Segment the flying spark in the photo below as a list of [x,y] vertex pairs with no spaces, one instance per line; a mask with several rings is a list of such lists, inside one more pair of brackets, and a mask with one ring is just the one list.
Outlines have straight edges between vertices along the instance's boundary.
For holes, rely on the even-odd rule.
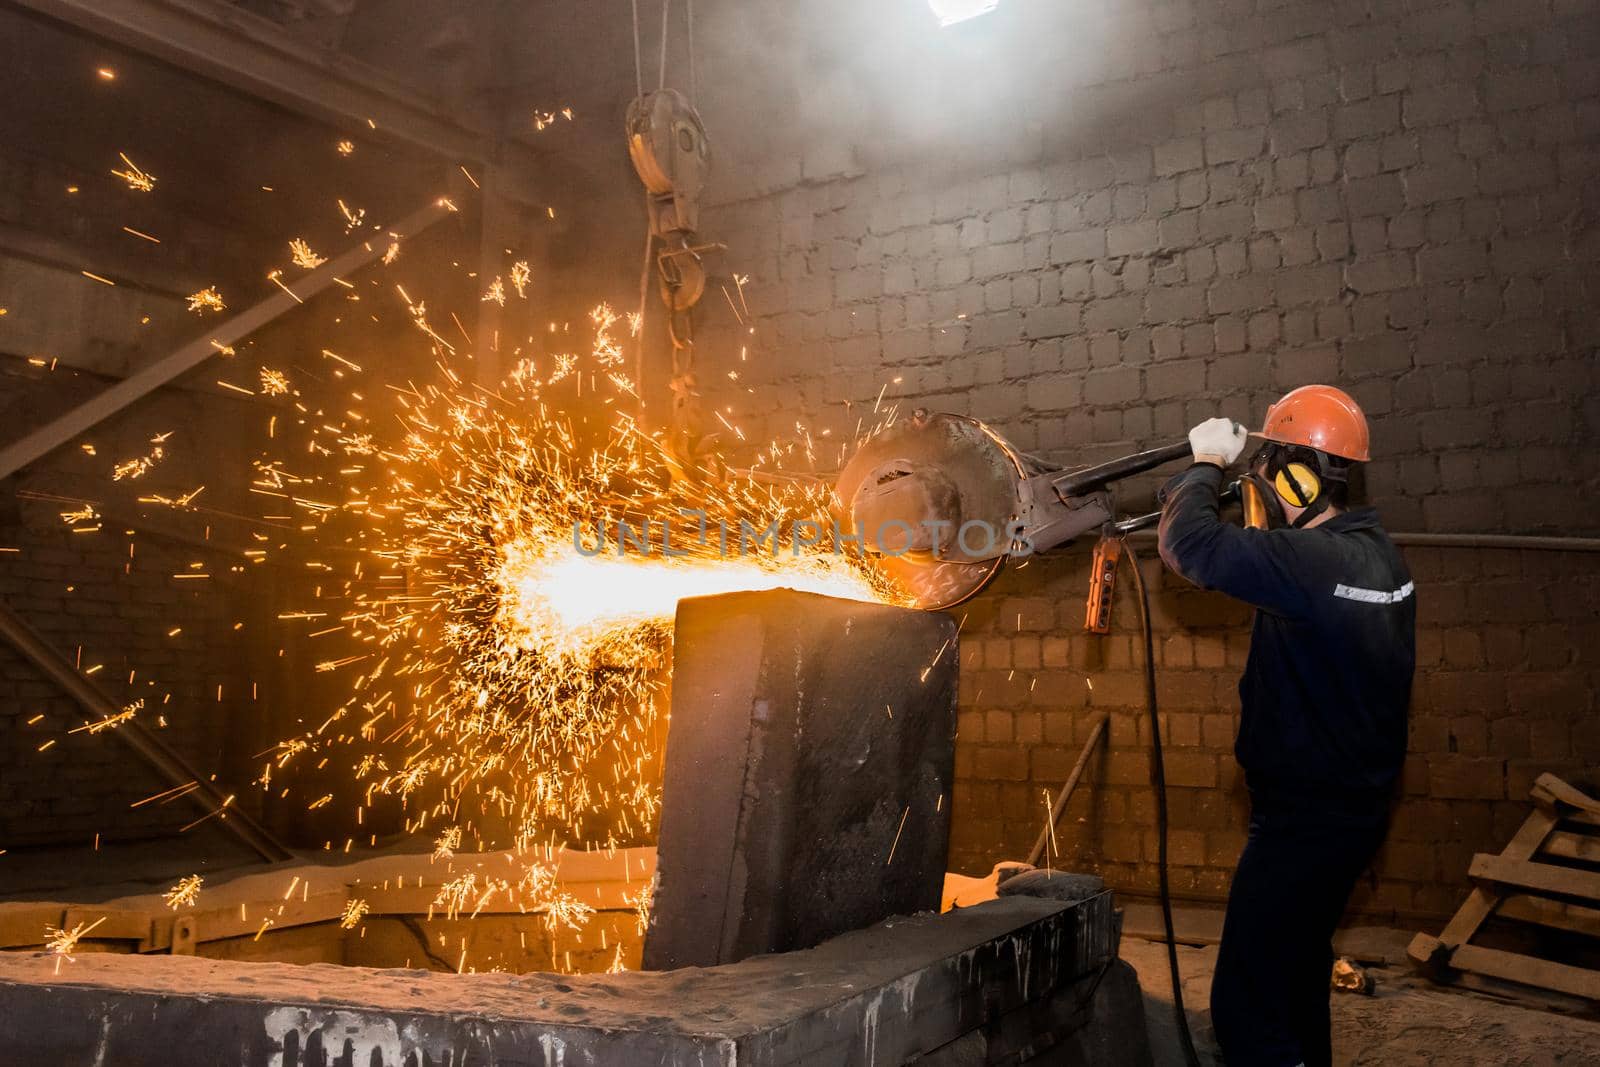
[[185,907],[193,906],[197,901],[203,882],[203,877],[197,874],[192,874],[181,879],[162,896],[167,906],[175,911]]
[[510,279],[516,291],[518,296],[525,299],[527,295],[526,289],[531,279],[531,269],[527,261],[518,261],[513,264],[510,273]]
[[115,176],[123,179],[130,189],[137,191],[148,192],[152,191],[157,181],[155,176],[143,170],[131,161],[125,153],[119,152],[119,156],[122,160],[126,169],[120,170],[114,169],[110,172]]
[[45,949],[57,957],[55,964],[55,972],[59,973],[62,960],[69,962],[76,962],[72,954],[81,939],[90,932],[106,921],[107,917],[103,916],[91,923],[78,923],[70,930],[47,926],[45,932]]
[[317,254],[303,238],[294,238],[289,243],[293,265],[309,270],[315,268],[326,262],[326,258]]
[[141,698],[126,706],[120,711],[74,728],[69,733],[86,732],[90,734],[96,734],[108,729],[113,729],[133,719],[138,712],[143,709],[145,701]]
[[453,857],[456,849],[460,847],[462,835],[462,829],[458,826],[451,826],[436,841],[433,856],[433,860],[449,859]]
[[187,298],[187,309],[198,314],[203,314],[207,311],[219,312],[225,310],[226,306],[218,290],[214,287],[208,287],[197,292],[190,294]]
[[344,220],[346,233],[352,232],[360,226],[364,220],[366,213],[365,209],[348,207],[343,200],[339,198],[337,205]]
[[287,395],[291,388],[289,380],[283,372],[271,368],[261,367],[260,372],[261,390],[264,395],[273,396],[280,396]]
[[155,446],[145,456],[133,458],[119,463],[114,467],[112,476],[114,481],[120,481],[126,479],[139,479],[164,458],[165,453],[163,447]]

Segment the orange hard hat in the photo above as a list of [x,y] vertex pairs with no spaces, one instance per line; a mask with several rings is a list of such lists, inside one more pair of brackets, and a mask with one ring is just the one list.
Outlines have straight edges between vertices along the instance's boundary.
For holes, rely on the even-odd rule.
[[1366,418],[1358,405],[1348,394],[1334,387],[1323,385],[1307,385],[1291,391],[1270,407],[1258,436],[1274,442],[1307,446],[1327,454],[1363,463],[1369,459],[1369,433]]

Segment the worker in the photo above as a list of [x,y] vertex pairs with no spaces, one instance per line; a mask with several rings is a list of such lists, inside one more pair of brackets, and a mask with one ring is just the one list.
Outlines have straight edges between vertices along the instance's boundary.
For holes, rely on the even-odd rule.
[[1209,419],[1190,431],[1194,463],[1164,488],[1159,553],[1171,569],[1198,586],[1222,592],[1256,607],[1249,653],[1239,686],[1241,713],[1235,749],[1251,802],[1248,835],[1232,881],[1212,987],[1211,1010],[1217,1039],[1228,1067],[1317,1067],[1331,1064],[1330,1007],[1331,940],[1354,886],[1383,841],[1407,743],[1407,715],[1415,661],[1415,598],[1412,577],[1373,509],[1349,507],[1350,472],[1370,456],[1366,418],[1352,398],[1332,386],[1312,385],[1291,391],[1270,408],[1240,486],[1252,524],[1242,527],[1221,521],[1218,500],[1227,469],[1244,453],[1248,434],[1226,417]]

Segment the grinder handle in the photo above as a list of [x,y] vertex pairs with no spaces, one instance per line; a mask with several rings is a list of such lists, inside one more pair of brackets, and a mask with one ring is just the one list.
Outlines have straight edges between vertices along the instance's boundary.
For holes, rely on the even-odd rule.
[[[1162,515],[1162,511],[1158,510],[1147,514],[1118,521],[1112,524],[1118,534],[1127,534],[1157,525]],[[1238,481],[1234,481],[1225,487],[1219,494],[1219,503],[1229,503],[1241,499],[1241,490]],[[1159,501],[1164,504],[1165,500]]]
[[1108,483],[1151,470],[1174,460],[1192,456],[1192,448],[1186,439],[1168,445],[1112,460],[1102,464],[1052,477],[1051,484],[1062,496],[1076,496],[1094,492],[1104,488]]

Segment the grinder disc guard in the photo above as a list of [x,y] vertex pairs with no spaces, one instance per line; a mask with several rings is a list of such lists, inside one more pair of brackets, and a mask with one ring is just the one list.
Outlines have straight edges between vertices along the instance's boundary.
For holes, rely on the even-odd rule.
[[919,413],[909,421],[897,423],[864,442],[840,474],[835,490],[840,524],[864,531],[863,545],[874,561],[921,608],[951,607],[978,593],[1001,568],[1010,545],[1007,533],[1020,512],[1019,485],[1025,474],[1022,462],[1005,443],[980,422],[957,415]]

